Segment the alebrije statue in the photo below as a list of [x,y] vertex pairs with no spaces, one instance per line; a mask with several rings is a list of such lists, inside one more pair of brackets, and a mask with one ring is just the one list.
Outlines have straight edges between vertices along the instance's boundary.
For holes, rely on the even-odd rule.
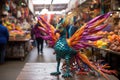
[[48,40],[48,44],[54,48],[56,54],[57,66],[57,70],[56,72],[52,72],[51,75],[55,75],[56,76],[61,74],[60,69],[59,71],[60,61],[61,59],[65,59],[66,63],[66,70],[65,74],[62,75],[62,77],[67,78],[65,77],[70,77],[72,76],[70,72],[70,62],[71,58],[75,57],[76,62],[81,61],[86,64],[86,65],[92,69],[93,69],[99,73],[108,80],[110,79],[101,71],[97,68],[96,67],[96,66],[92,64],[86,56],[79,51],[80,48],[84,48],[88,46],[89,46],[88,41],[95,41],[102,38],[101,36],[95,36],[91,35],[101,30],[107,26],[107,24],[102,24],[109,16],[111,14],[110,12],[108,13],[98,16],[86,23],[71,36],[70,38],[66,38],[66,27],[69,23],[68,17],[67,16],[61,20],[61,21],[56,27],[56,28],[54,27],[50,24],[45,21],[43,17],[38,17],[38,20],[39,22],[43,27],[38,28],[46,35],[43,36],[42,34],[41,37],[42,37],[46,40]]

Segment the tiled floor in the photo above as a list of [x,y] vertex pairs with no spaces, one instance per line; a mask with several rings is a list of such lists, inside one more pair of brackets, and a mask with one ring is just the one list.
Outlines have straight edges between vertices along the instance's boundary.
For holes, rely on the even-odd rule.
[[[55,55],[51,54],[55,51],[54,50],[45,46],[44,49],[44,54],[42,55],[38,55],[36,51],[37,51],[35,47],[30,53],[29,52],[29,56],[28,54],[24,61],[16,60],[7,60],[5,64],[1,65],[0,66],[0,80],[16,80],[16,79],[20,73],[22,69],[23,69],[27,62],[28,63],[51,63],[56,62],[55,57]],[[115,78],[111,77],[111,79],[109,80],[118,80]],[[84,78],[82,76],[80,80],[84,80],[86,79],[82,79]],[[54,80],[55,79],[51,79],[49,80]],[[60,80],[62,79],[58,79],[56,80]],[[95,80],[97,79],[93,79],[91,80]],[[101,80],[103,79],[98,79]],[[48,80],[50,79],[46,79]],[[88,80],[87,78],[86,80]]]
[[[54,72],[56,69],[56,63],[26,63],[24,67],[21,71],[16,80],[105,80],[105,78],[101,77],[103,76],[99,77],[91,76],[90,74],[88,75],[80,75],[72,74],[72,77],[70,78],[63,78],[62,76],[64,72],[64,71],[61,70],[61,75],[57,76],[52,76],[51,77],[50,72]],[[112,79],[116,80],[118,80],[113,77],[114,76],[110,76],[106,75],[111,79],[108,80],[114,80]]]
[[42,62],[55,62],[56,60],[55,59],[55,55],[51,54],[55,51],[51,48],[46,47],[46,44],[44,47],[44,54],[43,55],[39,55],[37,54],[37,50],[38,49],[34,48],[33,49],[27,56],[24,61],[22,61],[18,59],[16,60],[17,59],[12,60],[14,59],[10,60],[6,60],[5,64],[1,65],[0,66],[0,80],[16,80],[16,79],[23,67],[24,67],[25,63],[30,63],[28,62],[32,63],[39,62],[37,63]]

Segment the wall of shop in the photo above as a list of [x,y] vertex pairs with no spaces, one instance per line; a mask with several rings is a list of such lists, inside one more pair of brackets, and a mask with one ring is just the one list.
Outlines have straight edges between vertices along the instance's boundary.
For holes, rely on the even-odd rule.
[[33,0],[28,0],[28,6],[31,12],[34,14],[34,7],[32,1]]

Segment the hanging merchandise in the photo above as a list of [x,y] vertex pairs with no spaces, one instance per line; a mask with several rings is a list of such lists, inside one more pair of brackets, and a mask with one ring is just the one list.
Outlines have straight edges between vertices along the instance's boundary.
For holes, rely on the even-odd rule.
[[7,11],[11,10],[10,9],[8,1],[6,1],[4,6],[4,10]]
[[[68,11],[75,8],[77,6],[78,2],[78,0],[70,0],[69,4],[68,5]],[[76,3],[77,3],[77,4],[76,5]]]
[[99,15],[100,13],[100,1],[98,0],[93,0],[92,3],[93,4],[91,4],[89,9],[92,11],[93,11],[94,17]]
[[100,14],[100,4],[99,0],[95,0],[93,3],[94,7],[94,11],[96,17],[97,16]]
[[120,0],[111,0],[111,4],[112,2],[111,6],[112,10],[117,11],[119,11],[120,9]]
[[28,7],[25,7],[24,10],[24,14],[26,18],[29,16],[29,11]]
[[21,15],[22,13],[21,18],[24,19],[25,15],[24,16],[25,12],[23,7],[21,7]]
[[21,13],[20,7],[18,5],[17,12],[17,18],[21,18],[22,14]]
[[10,9],[12,12],[15,8],[16,10],[16,4],[12,1],[14,0],[10,0]]
[[98,2],[94,2],[93,6],[94,8],[95,9],[99,9],[100,7],[100,3]]
[[92,12],[94,9],[94,5],[90,5],[90,7],[89,7]]
[[105,4],[104,1],[105,0],[101,0],[101,14],[104,14],[105,12],[105,5],[103,4]]
[[85,2],[87,0],[78,0],[79,4],[81,4]]
[[19,9],[17,12],[17,18],[20,18],[21,16],[21,11]]

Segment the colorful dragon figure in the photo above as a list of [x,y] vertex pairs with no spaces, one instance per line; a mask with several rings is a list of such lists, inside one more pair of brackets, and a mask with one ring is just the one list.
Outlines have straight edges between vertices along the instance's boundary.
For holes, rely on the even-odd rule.
[[66,38],[66,32],[67,34],[66,26],[69,24],[68,21],[69,18],[65,17],[67,18],[62,19],[60,23],[56,26],[56,28],[50,24],[46,22],[44,18],[42,17],[38,17],[38,19],[39,23],[43,26],[39,28],[44,34],[44,37],[42,34],[41,37],[42,37],[46,40],[48,40],[48,44],[54,48],[56,54],[57,66],[57,71],[52,73],[51,74],[51,75],[55,75],[56,76],[61,74],[60,69],[59,71],[60,61],[61,59],[65,59],[66,65],[66,70],[65,74],[61,75],[66,78],[66,77],[70,77],[72,76],[70,72],[70,62],[74,56],[75,58],[75,59],[79,66],[79,61],[82,61],[84,63],[93,70],[97,71],[99,73],[108,80],[110,79],[101,71],[94,65],[92,64],[86,56],[79,51],[80,48],[84,48],[88,46],[89,46],[88,41],[95,41],[102,38],[101,36],[95,36],[91,35],[101,30],[107,26],[107,24],[103,24],[104,21],[109,17],[111,13],[110,12],[99,16],[98,16],[86,23],[79,29],[69,38]]

